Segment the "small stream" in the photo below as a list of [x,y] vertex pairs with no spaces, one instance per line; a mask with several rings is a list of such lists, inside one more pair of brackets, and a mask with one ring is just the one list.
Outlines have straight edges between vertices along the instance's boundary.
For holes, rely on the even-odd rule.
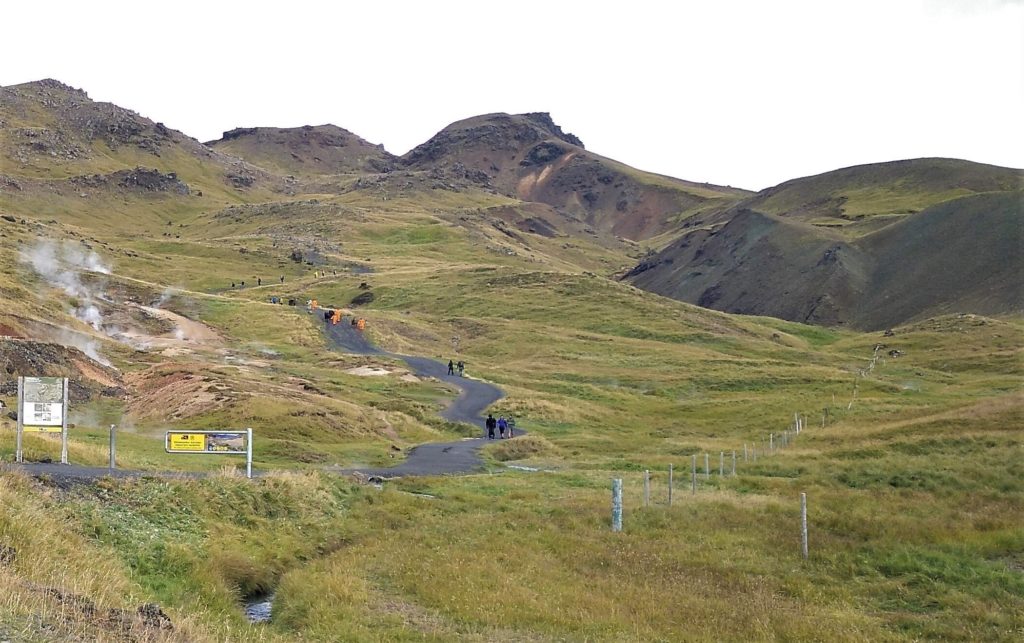
[[271,621],[271,616],[274,594],[272,593],[253,597],[246,601],[244,607],[245,615],[250,623],[265,623]]

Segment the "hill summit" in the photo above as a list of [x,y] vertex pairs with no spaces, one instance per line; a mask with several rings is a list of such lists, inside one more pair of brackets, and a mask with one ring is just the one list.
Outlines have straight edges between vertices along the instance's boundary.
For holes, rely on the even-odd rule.
[[385,150],[382,145],[374,145],[349,131],[335,125],[327,124],[318,126],[305,126],[294,128],[254,127],[233,129],[224,133],[221,139],[208,142],[208,146],[245,159],[254,164],[282,174],[326,174],[386,172],[393,168],[396,158]]

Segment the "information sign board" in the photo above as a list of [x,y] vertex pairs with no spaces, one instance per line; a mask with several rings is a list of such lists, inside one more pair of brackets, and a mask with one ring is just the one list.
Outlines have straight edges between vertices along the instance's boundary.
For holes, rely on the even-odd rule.
[[15,458],[17,462],[23,462],[22,436],[24,432],[47,433],[61,433],[61,464],[68,464],[67,433],[68,393],[68,379],[60,377],[18,377],[18,388],[17,439]]
[[183,430],[167,431],[165,435],[165,451],[174,454],[204,454],[227,455],[244,455],[246,459],[247,477],[251,477],[252,453],[252,428],[241,431],[187,431]]

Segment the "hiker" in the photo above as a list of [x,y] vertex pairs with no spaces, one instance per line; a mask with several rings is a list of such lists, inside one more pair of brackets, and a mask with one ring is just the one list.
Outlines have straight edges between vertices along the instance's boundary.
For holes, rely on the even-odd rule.
[[245,286],[245,281],[241,281],[240,283],[240,287],[244,288]]
[[449,360],[448,365],[448,369],[447,374],[449,375],[453,375],[454,373],[454,362],[451,360]]
[[257,280],[258,282],[258,286],[260,286],[262,285],[262,281],[260,277],[259,276]]
[[509,438],[514,438],[514,432],[516,424],[514,417],[510,416],[507,421],[507,425],[509,434]]
[[500,434],[500,439],[505,439],[505,433],[507,429],[507,422],[504,416],[500,416],[497,422],[497,426]]
[[460,377],[464,377],[464,370],[465,366],[464,362],[461,360],[457,362],[458,373]]
[[495,430],[497,423],[492,414],[488,414],[485,424],[488,432],[488,439],[494,439],[495,435]]
[[283,275],[281,275],[280,278],[280,283],[282,283],[283,284],[285,280],[285,276]]
[[234,289],[236,287],[235,282],[232,282],[231,284],[231,288]]

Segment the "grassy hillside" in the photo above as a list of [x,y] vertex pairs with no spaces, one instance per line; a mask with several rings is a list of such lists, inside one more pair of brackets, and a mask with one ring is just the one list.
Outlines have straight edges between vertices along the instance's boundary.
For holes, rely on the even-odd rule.
[[[698,308],[605,277],[635,260],[640,247],[508,196],[487,183],[409,168],[380,177],[323,177],[289,185],[262,167],[249,187],[224,181],[232,165],[193,156],[186,141],[160,143],[159,176],[136,174],[136,154],[148,154],[145,140],[130,138],[109,155],[4,166],[0,198],[0,400],[13,407],[17,374],[63,375],[72,378],[70,460],[78,464],[106,465],[107,426],[117,423],[119,467],[214,474],[203,479],[150,477],[75,485],[0,469],[0,640],[378,641],[562,641],[1019,639],[1024,630],[1024,431],[1024,327],[1019,316],[940,315],[882,332],[862,333]],[[487,446],[484,471],[469,476],[407,479],[375,485],[329,473],[335,466],[388,465],[422,442],[459,439],[477,429],[441,421],[437,414],[456,393],[440,381],[413,377],[397,359],[339,353],[328,346],[319,318],[271,297],[349,307],[368,320],[367,335],[392,352],[465,360],[468,375],[497,383],[507,394],[492,410],[514,415],[528,436]],[[986,228],[975,240],[985,246],[1012,241],[1013,202],[983,194],[929,209],[833,254],[833,275],[859,274],[870,252],[896,261],[904,235],[920,239],[920,254],[956,234],[961,215]],[[699,226],[703,241],[746,258],[799,246],[811,260],[839,241],[826,229],[750,211],[744,227]],[[257,480],[240,478],[240,459],[167,455],[162,440],[167,428],[248,428],[254,429]],[[5,115],[26,127],[59,113],[46,129],[76,122],[88,102],[48,83]],[[243,603],[274,591],[272,620],[260,626],[246,622]],[[615,477],[625,484],[625,528],[611,533],[609,489]],[[30,461],[57,455],[56,441],[34,434],[24,444]],[[808,495],[810,557],[800,556],[799,493]],[[0,461],[13,459],[14,421],[0,415]],[[83,198],[67,177],[102,171],[113,179],[93,183]],[[643,506],[643,471],[652,472],[651,506]],[[806,418],[806,431],[789,437],[795,412]],[[667,503],[668,465],[675,466],[673,506]],[[694,455],[700,468],[695,495],[689,487]],[[21,148],[8,137],[0,152],[17,155]],[[935,275],[949,267],[930,257]]]
[[358,172],[378,172],[389,171],[394,167],[396,159],[379,145],[374,145],[339,127],[332,125],[321,125],[296,128],[238,128],[224,133],[223,138],[207,143],[210,147],[238,157],[282,175],[297,174],[336,174]]
[[815,223],[841,225],[873,217],[911,214],[935,204],[971,194],[1019,190],[1024,184],[1024,171],[954,159],[924,158],[849,167],[810,177],[795,179],[762,191],[743,205],[759,211],[797,218]]

